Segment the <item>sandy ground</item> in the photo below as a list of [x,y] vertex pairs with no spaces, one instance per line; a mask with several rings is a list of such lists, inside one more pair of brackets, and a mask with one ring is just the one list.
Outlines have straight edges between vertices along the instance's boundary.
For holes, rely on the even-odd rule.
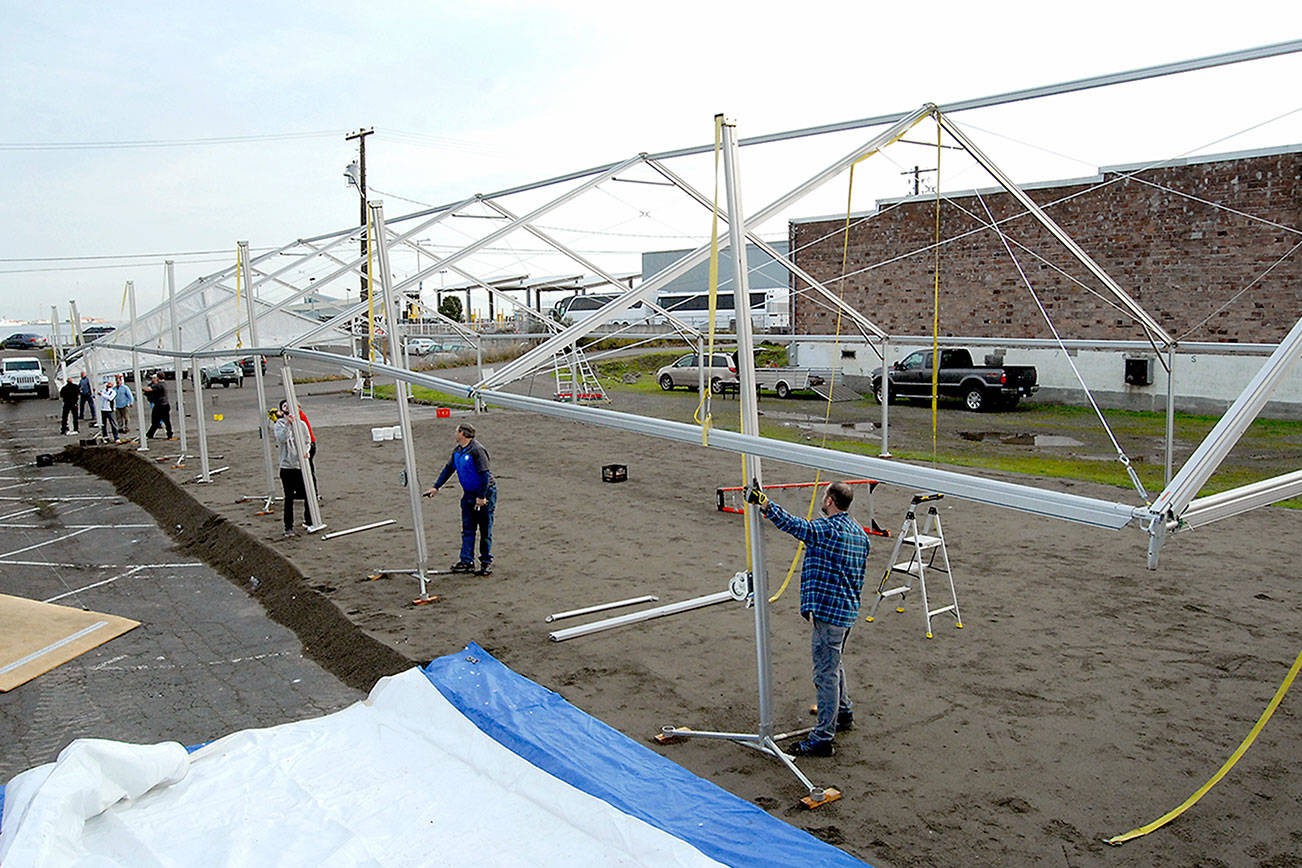
[[[238,497],[267,491],[247,390],[209,391],[232,423],[213,434],[214,466],[230,466],[209,485],[194,484],[195,460],[183,469],[152,463],[194,498],[242,532],[233,548],[256,543],[283,557],[299,595],[328,599],[360,631],[318,651],[327,667],[345,667],[352,635],[379,669],[394,664],[372,648],[371,638],[417,662],[455,651],[473,639],[513,668],[687,768],[871,863],[887,865],[1302,865],[1302,782],[1296,746],[1302,731],[1297,695],[1288,696],[1251,750],[1199,804],[1164,830],[1116,849],[1101,842],[1173,809],[1213,774],[1250,730],[1302,646],[1302,605],[1295,592],[1302,513],[1271,508],[1169,542],[1158,571],[1144,569],[1146,538],[1138,531],[1110,532],[947,498],[940,505],[965,626],[958,631],[941,616],[927,641],[919,596],[854,629],[846,656],[856,707],[856,728],[838,738],[836,757],[800,763],[816,784],[839,787],[845,798],[811,812],[798,805],[804,789],[778,762],[733,743],[700,740],[659,747],[648,739],[667,723],[709,730],[753,731],[759,719],[753,610],[732,602],[562,643],[549,642],[547,614],[643,594],[657,594],[661,604],[721,591],[746,562],[742,518],[715,509],[715,488],[740,483],[738,456],[499,409],[474,417],[499,482],[493,577],[436,576],[430,584],[439,602],[415,608],[416,583],[404,576],[367,580],[376,569],[414,566],[415,545],[398,441],[372,443],[370,424],[397,423],[393,404],[357,401],[321,385],[304,399],[321,443],[318,465],[324,519],[334,531],[392,517],[395,525],[328,541],[312,535],[282,542],[280,514],[262,516]],[[797,579],[771,610],[775,725],[780,732],[811,724],[808,626],[798,615]],[[433,568],[445,569],[456,559],[460,517],[454,486],[422,506]],[[455,422],[418,407],[415,441],[426,486],[449,456]],[[880,486],[873,501],[880,524],[898,528],[912,491]],[[790,566],[796,543],[768,526],[765,539],[775,588]],[[891,551],[890,540],[874,540],[864,610]],[[175,490],[159,477],[132,495],[162,509]],[[1130,499],[1117,489],[1048,481],[1036,483],[1114,499]],[[812,480],[807,470],[769,463],[769,483]],[[603,484],[601,466],[627,464],[628,482]],[[793,494],[778,501],[803,512],[808,502]],[[297,593],[278,603],[291,622]]]

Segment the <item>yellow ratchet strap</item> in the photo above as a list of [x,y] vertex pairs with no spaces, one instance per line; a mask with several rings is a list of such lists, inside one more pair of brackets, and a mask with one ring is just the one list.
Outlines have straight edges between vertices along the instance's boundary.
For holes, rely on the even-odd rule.
[[237,325],[236,336],[237,340],[236,345],[237,349],[242,347],[242,339],[239,327],[238,310],[241,303],[241,291],[242,257],[237,246],[237,261],[236,284]]
[[1258,720],[1243,741],[1230,757],[1210,779],[1184,802],[1176,808],[1148,824],[1125,833],[1105,840],[1107,844],[1116,846],[1151,833],[1179,816],[1194,804],[1227,774],[1253,743],[1280,703],[1302,666],[1302,652],[1300,652],[1275,694]]
[[[710,255],[708,271],[708,346],[705,362],[707,371],[694,418],[702,427],[702,446],[708,446],[708,438],[712,420],[710,393],[710,364],[713,360],[715,340],[719,260],[719,170],[721,149],[723,114],[715,115],[715,164]],[[698,358],[698,365],[703,361]]]

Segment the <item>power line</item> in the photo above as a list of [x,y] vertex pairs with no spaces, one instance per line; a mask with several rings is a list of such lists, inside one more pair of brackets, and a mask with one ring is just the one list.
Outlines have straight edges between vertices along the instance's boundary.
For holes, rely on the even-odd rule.
[[282,140],[335,137],[345,130],[327,130],[322,131],[181,139],[99,141],[79,142],[0,142],[0,150],[9,151],[84,150],[100,150],[196,146],[222,144],[236,144]]

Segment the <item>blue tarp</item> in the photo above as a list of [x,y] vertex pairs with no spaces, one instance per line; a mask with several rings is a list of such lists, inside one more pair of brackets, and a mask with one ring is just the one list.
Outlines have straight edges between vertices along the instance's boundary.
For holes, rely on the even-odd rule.
[[[473,642],[464,651],[436,659],[421,671],[444,697],[488,736],[540,769],[689,844],[715,860],[733,866],[863,866],[863,862],[693,774],[565,701],[561,696],[512,671]],[[0,816],[4,805],[4,787],[0,784]]]
[[565,701],[561,696],[512,671],[472,642],[463,652],[436,659],[421,670],[444,697],[488,735],[540,769],[692,845],[710,857],[731,866],[863,866],[863,862],[693,774]]

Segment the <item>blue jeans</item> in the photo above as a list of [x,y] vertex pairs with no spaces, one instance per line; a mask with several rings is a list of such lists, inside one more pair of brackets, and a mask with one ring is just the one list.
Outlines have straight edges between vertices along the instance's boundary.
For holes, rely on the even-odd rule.
[[848,694],[842,658],[844,648],[851,628],[847,626],[838,626],[811,617],[812,629],[811,649],[813,665],[813,674],[818,710],[817,723],[809,738],[818,742],[834,740],[838,714],[852,712],[852,703]]
[[463,563],[473,563],[474,557],[476,530],[480,539],[480,564],[491,562],[492,532],[495,506],[497,499],[497,491],[494,485],[489,487],[484,506],[477,508],[475,504],[476,498],[473,494],[464,493],[461,499],[462,531],[462,541],[459,560]]

